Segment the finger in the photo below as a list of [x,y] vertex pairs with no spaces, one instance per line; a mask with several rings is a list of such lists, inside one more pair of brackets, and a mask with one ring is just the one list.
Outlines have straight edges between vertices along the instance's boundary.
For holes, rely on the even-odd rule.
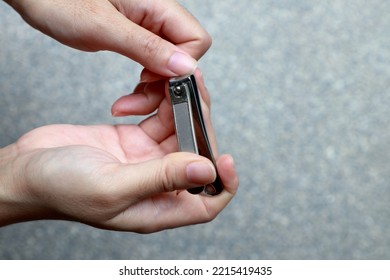
[[153,0],[146,0],[142,1],[137,1],[137,3],[130,1],[120,1],[121,9],[126,17],[135,23],[167,40],[178,47],[183,51],[187,53],[197,60],[207,51],[211,44],[211,38],[195,17],[194,17],[182,6],[177,1],[171,0],[159,1],[157,2]]
[[[225,187],[224,191],[220,194],[212,197],[200,195],[193,195],[187,192],[181,192],[178,194],[160,194],[157,196],[150,196],[155,192],[151,192],[143,199],[139,195],[140,202],[125,210],[123,213],[108,221],[107,225],[117,227],[122,230],[129,230],[144,233],[154,232],[165,229],[207,222],[211,221],[222,211],[235,195],[238,187],[238,179],[236,174],[233,159],[229,156],[222,156],[218,163],[218,167]],[[192,174],[199,179],[194,180],[199,183],[206,180],[199,180],[200,177],[205,176],[203,171],[199,169]],[[180,180],[183,184],[190,183],[195,179],[189,180]],[[201,171],[201,176],[195,174]],[[183,154],[188,160],[188,155]],[[127,199],[130,201],[131,197]]]
[[214,197],[203,197],[203,201],[205,209],[205,214],[202,222],[208,222],[214,219],[229,203],[232,200],[238,189],[239,181],[234,164],[233,158],[229,155],[225,155],[218,158],[217,164],[218,172],[220,176],[224,186],[224,190],[218,195]]
[[202,72],[201,72],[199,68],[197,68],[194,74],[196,78],[199,91],[200,92],[202,112],[208,137],[209,139],[214,156],[217,157],[218,155],[217,145],[215,135],[214,129],[212,125],[211,118],[210,106],[211,106],[210,96],[208,90],[205,85]]
[[164,97],[164,89],[165,81],[162,80],[151,83],[141,83],[136,86],[133,93],[129,95],[123,96],[113,103],[111,110],[113,116],[143,115],[147,115],[155,111],[158,107]]
[[214,181],[216,177],[216,173],[215,168],[209,160],[203,157],[190,153],[171,153],[162,158],[152,160],[137,164],[128,164],[120,166],[113,177],[111,182],[115,185],[118,185],[117,195],[130,201],[139,200],[143,198],[166,192],[171,192],[175,190],[182,190],[194,186],[200,186]]
[[211,43],[210,37],[193,16],[189,14],[186,10],[174,1],[111,1],[87,1],[12,1],[13,6],[19,11],[24,19],[34,27],[62,43],[74,48],[87,51],[109,50],[122,54],[140,63],[149,70],[163,76],[175,76],[187,74],[193,72],[197,64],[196,60],[200,58],[209,47]]
[[151,71],[145,68],[141,71],[140,77],[140,81],[145,82],[151,82],[159,80],[166,78]]
[[203,74],[199,68],[198,67],[194,73],[194,75],[195,75],[199,91],[200,91],[202,101],[206,104],[202,104],[202,106],[206,105],[207,106],[207,110],[210,110],[211,108],[211,102],[210,95],[206,86],[205,83]]
[[215,218],[226,206],[232,199],[236,193],[238,189],[239,183],[239,179],[236,170],[233,158],[229,155],[223,155],[217,159],[217,167],[218,173],[221,179],[224,186],[223,191],[219,195],[211,197],[202,197],[203,199],[207,214],[204,217],[203,223],[209,221]]
[[140,123],[139,125],[146,134],[157,143],[160,143],[166,140],[170,136],[174,135],[174,120],[172,108],[170,102],[165,98],[161,103],[156,114],[153,115],[148,118]]
[[230,155],[221,155],[217,160],[217,169],[225,188],[223,190],[231,195],[234,195],[237,191],[239,184],[239,180],[234,161],[233,157]]
[[120,16],[116,15],[106,27],[104,32],[101,37],[105,38],[102,47],[105,49],[120,53],[138,62],[151,71],[163,76],[177,76],[192,73],[195,69],[197,64],[196,60],[207,50],[211,43],[208,35],[194,18],[179,5],[171,1],[161,1],[156,5],[156,1],[144,1],[143,5],[136,7],[130,4],[123,3],[121,7],[125,16]]

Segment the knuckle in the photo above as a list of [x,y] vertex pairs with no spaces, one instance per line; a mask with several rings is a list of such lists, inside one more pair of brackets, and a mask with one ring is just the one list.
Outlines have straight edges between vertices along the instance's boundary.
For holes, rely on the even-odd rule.
[[199,211],[200,215],[199,219],[200,221],[200,223],[207,223],[212,221],[217,217],[224,207],[224,205],[219,203],[216,204],[211,201],[212,200],[205,199],[203,202],[203,207],[201,211]]
[[185,163],[183,155],[175,154],[167,154],[161,161],[159,165],[159,170],[157,173],[158,178],[155,178],[158,180],[160,191],[161,189],[165,192],[172,192],[172,191],[184,188],[188,186],[188,182],[185,170],[187,164]]
[[164,159],[157,174],[158,178],[156,178],[157,181],[162,188],[164,192],[171,192],[175,190],[175,181],[176,175],[175,168],[171,165],[167,159]]
[[202,42],[203,47],[205,50],[206,51],[211,47],[212,43],[212,38],[210,34],[206,32],[205,33],[203,37]]
[[143,53],[145,57],[146,62],[151,63],[155,60],[156,56],[158,58],[161,53],[163,43],[163,39],[156,35],[153,34],[149,36],[144,40],[144,44],[142,46]]
[[209,33],[205,32],[207,31],[202,31],[192,42],[192,47],[196,52],[197,53],[193,54],[195,58],[199,59],[201,57],[206,53],[211,46],[212,44],[212,38]]

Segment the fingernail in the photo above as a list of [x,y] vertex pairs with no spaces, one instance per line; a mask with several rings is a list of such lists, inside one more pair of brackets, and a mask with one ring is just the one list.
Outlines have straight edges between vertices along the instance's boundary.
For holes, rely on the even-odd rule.
[[187,178],[189,182],[195,185],[200,185],[212,182],[215,180],[216,176],[216,172],[214,167],[211,163],[199,162],[193,162],[195,163],[191,163],[186,167]]
[[163,79],[163,77],[159,75],[149,72],[144,72],[146,73],[141,73],[139,82],[140,84],[153,82],[158,81]]
[[167,66],[169,70],[179,75],[192,74],[195,70],[197,66],[197,61],[190,56],[184,53],[179,52],[175,52],[170,58]]
[[126,115],[120,112],[113,112],[112,115],[114,117],[122,117]]
[[124,112],[120,111],[114,111],[111,113],[113,117],[119,117],[132,116]]

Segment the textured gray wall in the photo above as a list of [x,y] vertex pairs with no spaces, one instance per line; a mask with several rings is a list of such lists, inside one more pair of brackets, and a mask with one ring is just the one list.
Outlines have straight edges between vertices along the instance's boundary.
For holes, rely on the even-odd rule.
[[[201,22],[214,38],[213,47],[200,62],[213,102],[212,110],[220,151],[234,154],[241,181],[240,191],[230,205],[211,223],[146,235],[105,231],[70,222],[42,221],[13,225],[0,229],[0,259],[295,259],[390,259],[390,247],[390,0],[271,1],[245,1],[193,1],[181,1]],[[116,98],[129,92],[137,82],[140,66],[124,57],[109,52],[83,53],[66,47],[32,29],[4,3],[0,1],[0,145],[7,145],[32,128],[51,123],[71,123],[84,124],[137,122],[131,118],[116,120],[110,116],[110,105]]]

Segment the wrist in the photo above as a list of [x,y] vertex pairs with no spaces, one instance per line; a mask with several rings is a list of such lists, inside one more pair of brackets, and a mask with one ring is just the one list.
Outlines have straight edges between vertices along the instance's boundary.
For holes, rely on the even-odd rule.
[[0,149],[0,227],[11,224],[26,221],[40,219],[44,217],[44,211],[37,206],[28,190],[27,184],[25,184],[25,170],[23,162],[24,162],[23,157],[20,156],[16,144],[12,144]]
[[17,205],[19,204],[16,200],[14,196],[14,190],[15,184],[13,178],[13,169],[12,171],[13,162],[17,155],[17,150],[15,143],[0,149],[0,227],[12,223],[17,220],[18,220],[19,212]]

